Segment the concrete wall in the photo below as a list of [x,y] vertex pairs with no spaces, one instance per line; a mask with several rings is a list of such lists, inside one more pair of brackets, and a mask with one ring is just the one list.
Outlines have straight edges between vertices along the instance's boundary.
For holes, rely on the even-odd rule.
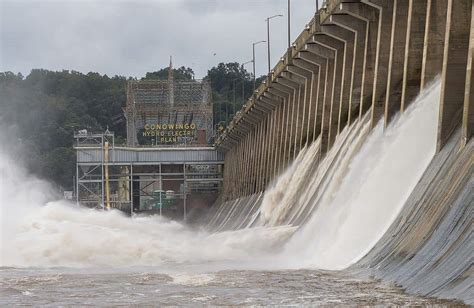
[[263,191],[291,162],[303,147],[320,138],[322,156],[330,149],[339,133],[349,124],[366,113],[371,112],[372,128],[382,117],[386,126],[397,112],[403,112],[425,86],[440,74],[442,84],[438,141],[438,149],[441,150],[454,130],[461,126],[463,145],[472,137],[474,123],[473,100],[472,63],[474,39],[473,0],[329,0],[326,7],[317,12],[314,17],[243,108],[234,118],[216,143],[219,150],[225,153],[223,200],[229,200]]

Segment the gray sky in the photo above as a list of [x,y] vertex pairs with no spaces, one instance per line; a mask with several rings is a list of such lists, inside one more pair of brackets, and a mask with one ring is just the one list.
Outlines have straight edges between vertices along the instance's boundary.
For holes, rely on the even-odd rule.
[[[208,69],[220,62],[246,62],[252,58],[252,42],[266,39],[266,17],[276,14],[282,14],[286,16],[271,20],[271,59],[272,67],[285,52],[287,44],[287,0],[102,0],[0,0],[0,44],[0,71],[20,72],[25,75],[33,68],[42,68],[54,70],[68,69],[83,72],[94,71],[111,76],[115,74],[140,77],[149,71],[155,71],[169,64],[169,55],[173,55],[174,66],[189,66],[195,71],[197,79],[205,76]],[[313,16],[315,8],[315,0],[292,0],[292,42]],[[266,44],[256,46],[257,77],[267,72]],[[247,68],[251,72],[251,64]]]

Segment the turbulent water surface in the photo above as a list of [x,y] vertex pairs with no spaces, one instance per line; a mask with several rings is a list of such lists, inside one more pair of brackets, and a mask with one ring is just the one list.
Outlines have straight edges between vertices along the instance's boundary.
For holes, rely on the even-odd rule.
[[215,305],[279,305],[302,304],[346,304],[369,305],[378,304],[405,305],[446,304],[455,302],[418,297],[404,294],[401,289],[368,279],[359,279],[348,273],[340,272],[325,272],[310,270],[290,270],[270,271],[230,270],[192,274],[184,265],[181,269],[186,272],[162,273],[156,268],[136,270],[85,270],[55,269],[41,270],[3,269],[2,273],[0,305],[23,304],[44,305],[117,305],[126,303],[136,305],[187,305],[191,306],[208,304]]
[[205,304],[230,305],[321,304],[444,304],[453,302],[405,294],[401,288],[346,269],[367,253],[381,237],[396,217],[434,154],[439,86],[434,87],[389,128],[384,132],[381,123],[369,134],[367,121],[357,122],[343,131],[332,149],[321,162],[318,157],[319,140],[302,150],[293,163],[264,194],[222,204],[209,219],[209,225],[200,229],[192,229],[179,223],[155,217],[127,217],[118,212],[101,212],[81,208],[61,201],[50,202],[53,198],[47,184],[31,177],[15,161],[12,154],[0,150],[0,200],[2,204],[0,305],[30,304],[35,305],[86,305],[145,304],[188,305]]

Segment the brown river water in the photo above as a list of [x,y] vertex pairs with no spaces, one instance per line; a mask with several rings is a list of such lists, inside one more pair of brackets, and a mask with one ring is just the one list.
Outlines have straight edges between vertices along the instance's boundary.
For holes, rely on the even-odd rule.
[[341,272],[329,272],[309,270],[279,270],[275,271],[231,270],[212,272],[196,272],[192,273],[180,271],[160,273],[158,269],[149,268],[96,270],[92,269],[29,269],[1,268],[0,306],[30,305],[35,306],[70,306],[74,305],[101,306],[132,305],[170,305],[189,306],[212,305],[236,305],[240,306],[263,305],[385,305],[458,305],[462,303],[405,294],[400,288],[367,277],[358,279],[353,273]]

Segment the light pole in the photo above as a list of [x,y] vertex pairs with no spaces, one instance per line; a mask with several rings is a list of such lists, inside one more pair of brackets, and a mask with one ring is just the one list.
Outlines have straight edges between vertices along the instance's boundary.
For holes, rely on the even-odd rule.
[[236,112],[236,93],[235,89],[236,83],[234,83],[238,80],[243,79],[240,77],[233,79],[233,112],[235,116]]
[[320,24],[319,8],[319,0],[316,0],[316,9],[314,17],[314,21],[316,24]]
[[[237,79],[238,80],[242,80],[242,100],[244,100],[245,92],[245,87],[244,89],[245,83],[245,77],[239,77],[234,79],[233,80],[233,106],[234,116],[236,113],[236,98],[235,100],[236,95],[235,88]],[[245,65],[253,62],[253,60],[249,60],[251,61],[244,62],[244,63],[240,65],[243,72],[244,68]]]
[[[245,98],[245,78],[242,78],[242,99],[244,102]],[[254,63],[254,60],[250,60],[246,62],[241,65],[242,69],[242,70],[246,67],[244,66],[250,63]]]
[[226,99],[225,106],[225,114],[226,112],[225,121],[227,127],[228,119],[228,102]]
[[255,60],[255,45],[267,42],[264,40],[263,40],[256,42],[252,43],[253,51],[253,56],[252,60],[253,64],[253,92],[255,92],[256,87],[256,83]]
[[268,73],[270,73],[271,69],[270,51],[270,19],[277,17],[283,17],[283,15],[279,14],[277,15],[271,16],[267,18],[266,17],[267,27],[267,49],[268,67]]
[[290,31],[291,19],[290,11],[291,5],[291,0],[288,0],[288,7],[287,11],[288,17],[288,27],[287,25],[288,31],[288,48],[290,48],[291,44],[291,35]]

